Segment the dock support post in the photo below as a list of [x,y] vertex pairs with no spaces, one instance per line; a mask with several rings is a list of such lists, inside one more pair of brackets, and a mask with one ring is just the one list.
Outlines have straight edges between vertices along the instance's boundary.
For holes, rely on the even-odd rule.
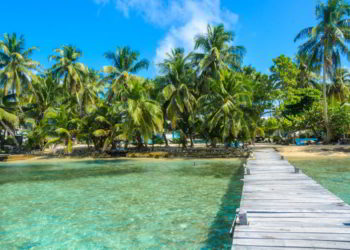
[[240,211],[239,214],[239,224],[242,225],[248,225],[248,219],[247,212],[244,211]]
[[300,173],[300,169],[295,167],[294,166],[294,171],[296,174]]

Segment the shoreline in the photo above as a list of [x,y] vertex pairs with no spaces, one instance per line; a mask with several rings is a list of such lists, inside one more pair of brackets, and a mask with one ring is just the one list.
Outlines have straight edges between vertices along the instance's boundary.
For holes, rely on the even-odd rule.
[[30,163],[43,163],[48,162],[46,163],[59,162],[72,162],[95,161],[115,161],[119,160],[124,161],[138,161],[147,162],[162,161],[166,162],[171,161],[182,161],[189,160],[187,161],[196,160],[203,161],[208,160],[223,161],[225,162],[235,160],[242,160],[246,159],[237,157],[233,158],[207,158],[179,157],[161,158],[139,157],[115,157],[105,158],[83,157],[53,157],[47,158],[44,156],[35,157],[21,160],[13,160],[0,162],[7,164]]

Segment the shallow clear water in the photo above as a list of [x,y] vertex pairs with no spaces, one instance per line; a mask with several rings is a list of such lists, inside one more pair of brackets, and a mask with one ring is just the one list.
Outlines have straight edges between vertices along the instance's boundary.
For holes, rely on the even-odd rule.
[[326,159],[313,160],[307,159],[289,159],[292,164],[297,167],[301,168],[304,172],[336,195],[349,204],[350,204],[350,158],[330,158]]
[[239,204],[242,185],[241,181],[242,175],[241,162],[237,160],[225,161],[206,160],[140,161],[98,161],[21,164],[0,164],[0,249],[180,249],[222,249],[230,247],[230,238],[228,234],[232,222],[235,209]]

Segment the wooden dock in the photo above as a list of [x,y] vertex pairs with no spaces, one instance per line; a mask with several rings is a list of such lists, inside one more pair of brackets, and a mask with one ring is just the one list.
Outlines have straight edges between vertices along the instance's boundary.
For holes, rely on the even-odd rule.
[[248,160],[247,167],[250,171],[250,175],[245,175],[240,211],[241,216],[247,213],[248,225],[237,224],[234,230],[232,249],[264,249],[269,250],[284,249],[350,249],[350,206],[309,177],[301,172],[295,174],[295,169],[287,160],[282,160],[280,154],[271,148],[255,150],[253,159]]

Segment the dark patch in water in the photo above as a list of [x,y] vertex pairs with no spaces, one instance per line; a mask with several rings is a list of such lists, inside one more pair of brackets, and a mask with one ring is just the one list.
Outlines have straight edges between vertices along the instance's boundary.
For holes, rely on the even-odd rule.
[[196,176],[209,177],[211,176],[215,178],[227,178],[233,175],[237,175],[240,169],[237,162],[233,163],[230,163],[221,162],[217,163],[197,163],[197,165],[193,166],[185,166],[175,170],[180,176]]
[[[107,161],[103,162],[101,160],[97,165],[86,167],[75,167],[72,165],[70,169],[60,163],[62,165],[46,164],[37,164],[23,165],[15,166],[17,165],[8,166],[0,168],[0,185],[8,183],[25,182],[56,181],[63,180],[69,180],[81,178],[86,178],[104,176],[120,176],[130,174],[147,172],[148,171],[144,168],[131,165],[117,165],[112,162]],[[89,162],[89,166],[93,164]],[[79,164],[82,164],[80,161]],[[83,163],[85,166],[85,162]]]
[[39,246],[42,244],[35,242],[27,242],[25,243],[21,246],[18,248],[21,250],[27,250],[37,246]]

